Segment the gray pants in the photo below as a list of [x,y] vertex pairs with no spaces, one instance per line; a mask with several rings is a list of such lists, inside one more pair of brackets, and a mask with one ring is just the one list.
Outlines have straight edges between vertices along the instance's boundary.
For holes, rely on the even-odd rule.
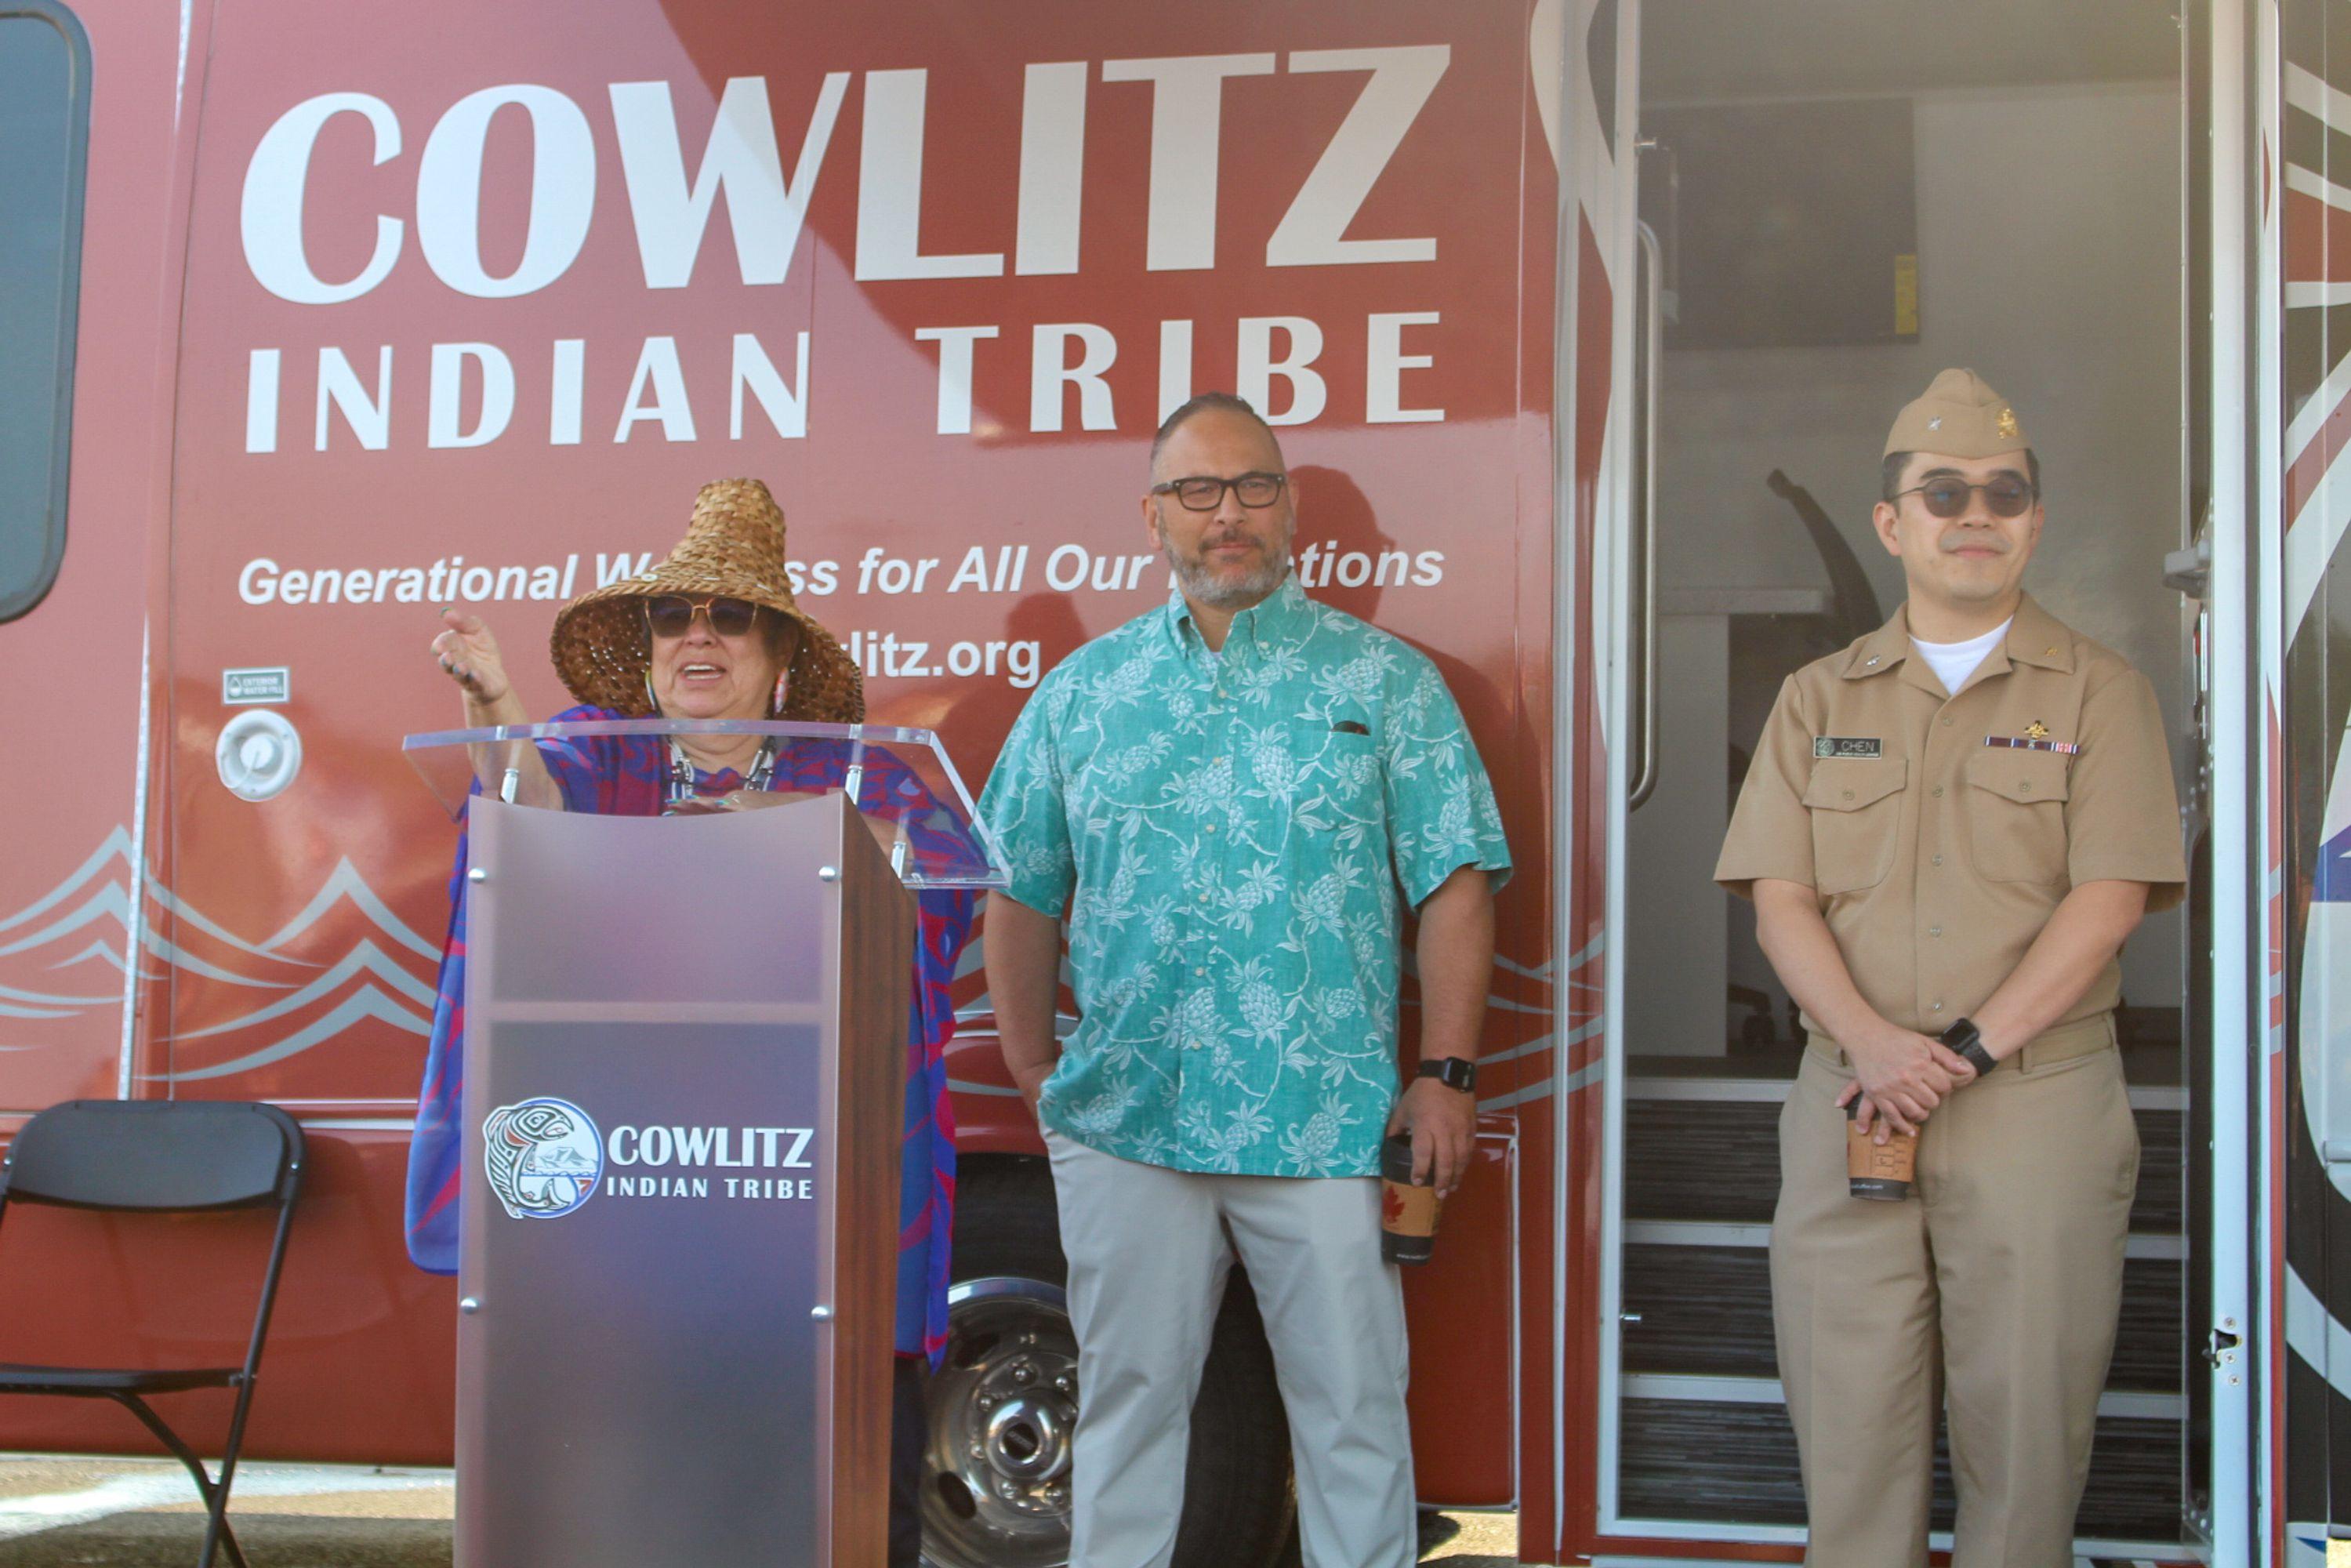
[[1191,1174],[1121,1159],[1048,1134],[1080,1360],[1081,1416],[1075,1436],[1073,1568],[1164,1568],[1171,1560],[1183,1499],[1190,1415],[1228,1274],[1237,1251],[1256,1292],[1290,1425],[1305,1568],[1408,1568],[1416,1559],[1415,1499],[1405,1398],[1407,1360],[1400,1280],[1379,1255],[1379,1184],[1374,1178],[1295,1178]]

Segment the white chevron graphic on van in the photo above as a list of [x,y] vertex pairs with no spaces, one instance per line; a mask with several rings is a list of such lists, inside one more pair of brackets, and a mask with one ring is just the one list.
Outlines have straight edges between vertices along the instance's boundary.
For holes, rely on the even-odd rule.
[[37,917],[66,900],[105,871],[108,862],[119,859],[126,867],[131,862],[128,831],[117,825],[99,847],[82,865],[52,890],[14,915],[0,917],[0,931],[5,931]]
[[375,988],[368,985],[346,998],[323,1018],[267,1047],[220,1064],[154,1076],[158,1081],[185,1082],[227,1077],[285,1060],[336,1036],[363,1019],[374,1019],[418,1035],[429,1034],[430,1019],[421,1019],[391,1002]]
[[[395,915],[347,857],[338,862],[297,915],[260,942],[229,929],[162,883],[150,864],[143,879],[145,906],[135,918],[131,905],[133,866],[131,835],[118,825],[74,871],[18,909],[0,915],[0,1036],[34,1030],[31,1045],[0,1038],[0,1050],[38,1049],[37,1025],[123,1007],[120,977],[137,953],[141,979],[159,979],[174,973],[271,995],[231,1017],[182,999],[177,1011],[190,1025],[164,1037],[179,1043],[246,1035],[226,1046],[249,1045],[230,1060],[189,1066],[161,1077],[169,1082],[225,1078],[295,1056],[357,1027],[387,1026],[409,1037],[428,1035],[434,994],[428,964],[438,964],[439,948]],[[347,944],[345,951],[328,961],[302,955]],[[182,991],[202,1004],[224,999],[218,991]]]
[[[110,882],[94,889],[77,909],[27,936],[0,946],[0,958],[43,946],[108,917],[130,931],[132,925],[126,884]],[[289,988],[292,983],[241,975],[200,957],[161,936],[142,918],[137,922],[137,941],[142,948],[179,968],[234,985],[267,988]],[[281,963],[291,962],[247,946],[247,950]]]
[[302,912],[260,946],[273,954],[311,928],[340,899],[348,899],[375,925],[395,942],[438,964],[440,945],[424,940],[393,915],[356,870],[348,858],[340,860],[327,880]]
[[[434,988],[392,963],[372,941],[362,939],[357,946],[315,980],[294,994],[237,1019],[171,1035],[170,1040],[188,1040],[226,1032],[276,1019],[333,993],[341,984],[362,973],[371,975],[429,1012],[437,999]],[[429,1020],[413,1020],[413,1033],[429,1033]],[[413,1016],[394,1009],[402,1019],[411,1019]],[[377,991],[371,986],[362,988],[363,993]]]

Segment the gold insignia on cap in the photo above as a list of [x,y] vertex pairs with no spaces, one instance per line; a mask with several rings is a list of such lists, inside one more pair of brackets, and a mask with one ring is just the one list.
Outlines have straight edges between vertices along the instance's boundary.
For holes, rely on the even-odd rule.
[[1976,459],[2027,449],[2032,445],[2015,407],[1970,370],[1952,367],[1938,373],[1924,393],[1902,408],[1886,437],[1885,454],[1929,452],[1939,455]]
[[2028,738],[2037,740],[2047,739],[2051,732],[2045,724],[2036,719],[2027,726],[2025,734]]

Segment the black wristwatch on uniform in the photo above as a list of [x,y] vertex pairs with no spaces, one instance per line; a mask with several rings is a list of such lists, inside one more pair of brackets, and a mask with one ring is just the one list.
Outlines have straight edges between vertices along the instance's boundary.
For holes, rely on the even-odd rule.
[[1970,1019],[1962,1017],[1939,1036],[1942,1043],[1971,1066],[1979,1078],[1991,1073],[1999,1063],[1982,1045],[1979,1028]]
[[1418,1066],[1417,1077],[1437,1079],[1448,1088],[1466,1092],[1474,1092],[1477,1071],[1476,1062],[1458,1057],[1442,1057],[1422,1061]]

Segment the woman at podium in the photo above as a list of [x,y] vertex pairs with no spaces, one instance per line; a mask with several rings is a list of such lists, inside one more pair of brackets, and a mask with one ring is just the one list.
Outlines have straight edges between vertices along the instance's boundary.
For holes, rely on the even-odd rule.
[[[796,604],[786,566],[784,517],[761,481],[728,479],[701,487],[683,541],[651,570],[581,595],[557,614],[549,646],[558,675],[580,705],[555,716],[555,722],[650,716],[855,723],[864,716],[861,672],[837,641]],[[955,1155],[943,1051],[955,1023],[948,986],[972,923],[977,895],[963,890],[920,891],[908,1047],[897,1283],[889,1560],[892,1568],[916,1568],[921,1540],[916,1501],[926,1437],[920,1367],[945,1349]],[[846,741],[684,734],[596,737],[510,747],[511,776],[481,782],[521,804],[602,814],[656,815],[747,810],[847,787],[852,749]],[[465,938],[462,838],[451,883],[452,912],[408,1172],[405,1230],[412,1260],[429,1271],[456,1270]],[[450,608],[431,647],[439,669],[462,690],[467,728],[530,724],[481,618]],[[877,747],[862,751],[859,805],[885,843],[901,831],[918,853],[941,805],[911,769]]]

